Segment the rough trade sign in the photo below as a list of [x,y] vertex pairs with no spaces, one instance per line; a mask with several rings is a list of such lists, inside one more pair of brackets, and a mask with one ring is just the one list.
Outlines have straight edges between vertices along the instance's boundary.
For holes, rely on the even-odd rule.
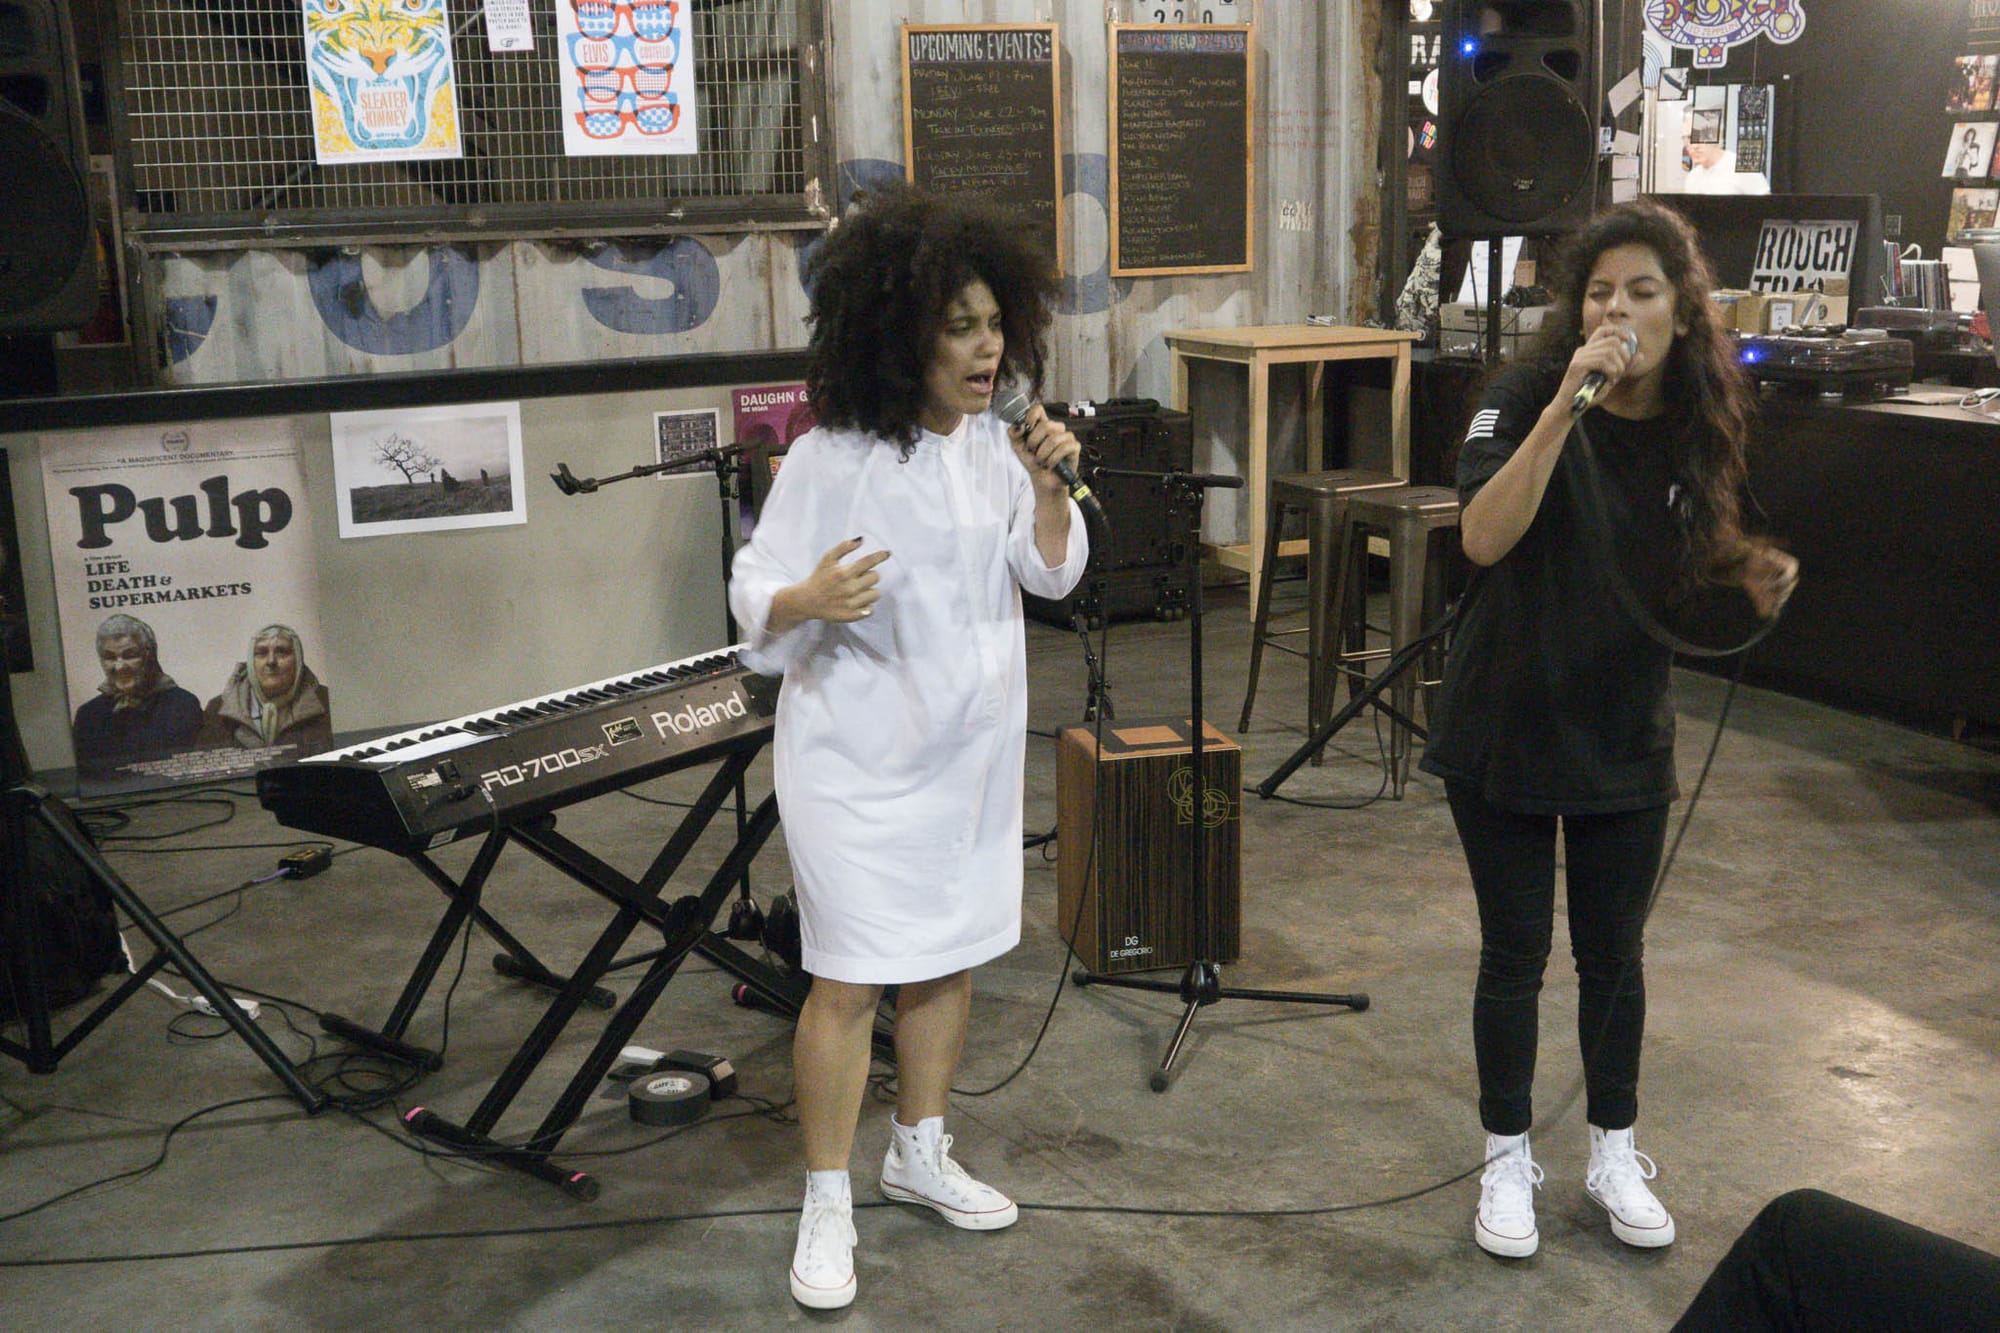
[[1854,220],[1798,221],[1768,219],[1763,222],[1751,274],[1750,288],[1761,293],[1823,288],[1828,279],[1849,279],[1856,263],[1860,224]]

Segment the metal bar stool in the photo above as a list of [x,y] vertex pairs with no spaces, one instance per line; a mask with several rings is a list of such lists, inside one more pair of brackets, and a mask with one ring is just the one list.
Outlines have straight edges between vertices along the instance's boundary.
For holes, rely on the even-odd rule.
[[[1257,588],[1246,694],[1239,723],[1239,733],[1248,730],[1266,642],[1308,660],[1308,718],[1323,718],[1331,713],[1331,687],[1334,677],[1327,655],[1333,644],[1332,627],[1337,623],[1329,614],[1329,588],[1336,561],[1349,496],[1362,491],[1401,486],[1400,480],[1388,474],[1354,469],[1342,469],[1283,475],[1271,480],[1261,579]],[[1302,632],[1297,628],[1271,632],[1268,628],[1275,570],[1284,522],[1293,509],[1304,512],[1309,543],[1307,609],[1308,650],[1303,654],[1276,640]]]
[[[1447,577],[1462,551],[1455,539],[1439,559],[1431,559],[1430,546],[1439,533],[1457,533],[1461,506],[1456,490],[1434,486],[1401,486],[1364,491],[1349,497],[1338,547],[1339,558],[1331,595],[1334,600],[1329,621],[1344,644],[1332,666],[1348,676],[1350,694],[1358,685],[1360,661],[1389,656],[1421,636],[1425,623],[1443,612]],[[1385,534],[1389,548],[1389,647],[1370,653],[1352,651],[1366,631],[1365,598],[1346,595],[1357,587],[1370,533]],[[1406,673],[1390,685],[1391,706],[1403,719],[1413,719],[1417,685],[1422,684],[1427,718],[1441,677],[1443,647],[1433,645],[1416,673]],[[1391,793],[1399,800],[1405,787],[1411,742],[1408,726],[1391,718]],[[1331,711],[1328,697],[1328,712],[1311,719],[1314,735]]]

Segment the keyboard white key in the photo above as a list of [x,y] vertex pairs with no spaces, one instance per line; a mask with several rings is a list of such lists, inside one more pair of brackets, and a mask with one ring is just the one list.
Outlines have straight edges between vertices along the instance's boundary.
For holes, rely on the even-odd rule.
[[715,652],[703,653],[471,713],[442,722],[427,724],[301,759],[302,763],[352,761],[386,766],[466,747],[509,727],[533,722],[532,712],[552,716],[571,708],[589,708],[657,682],[658,676],[709,660],[726,661],[743,646],[738,645]]

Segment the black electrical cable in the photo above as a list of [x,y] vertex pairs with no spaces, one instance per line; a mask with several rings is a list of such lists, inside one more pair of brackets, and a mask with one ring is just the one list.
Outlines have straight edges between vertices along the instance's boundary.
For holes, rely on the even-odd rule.
[[1662,625],[1643,604],[1620,568],[1611,546],[1607,512],[1593,447],[1580,415],[1570,428],[1581,448],[1564,450],[1561,460],[1578,473],[1580,508],[1595,511],[1585,516],[1584,526],[1595,553],[1608,571],[1613,591],[1622,608],[1644,634],[1672,652],[1704,659],[1722,658],[1746,653],[1775,631],[1780,617],[1775,613],[1739,644],[1722,647],[1709,647],[1688,642]]
[[[543,1228],[505,1228],[374,1236],[158,1253],[20,1261],[0,1259],[0,1268],[132,1262],[381,1243],[411,1243],[428,1240],[478,1238],[572,1232],[748,1216],[789,1215],[796,1208],[786,1207],[721,1210],[688,1214],[667,1214]],[[1462,1171],[1413,1190],[1353,1203],[1264,1209],[1186,1209],[1094,1204],[1020,1204],[1030,1211],[1201,1218],[1254,1218],[1324,1216],[1401,1204],[1447,1188],[1484,1169],[1484,1160]],[[1736,676],[1731,676],[1700,772],[1648,896],[1642,920],[1650,921],[1706,784],[1733,701],[1742,668],[1740,657]],[[1742,645],[1722,650],[1677,647],[1682,641],[1663,629],[1645,611],[1613,562],[1607,565],[1620,602],[1643,631],[1665,646],[1706,656],[1741,654],[1774,629],[1777,616]],[[1065,938],[1065,956],[1057,986],[1030,1049],[1011,1072],[987,1089],[951,1089],[955,1096],[985,1096],[1002,1089],[1028,1067],[1044,1039],[1069,975],[1069,964],[1075,957],[1073,941],[1088,896],[1080,893],[1076,915]],[[164,1162],[172,1136],[193,1119],[232,1106],[282,1098],[282,1093],[221,1103],[195,1112],[170,1127],[154,1160],[144,1166],[95,1181],[12,1214],[0,1215],[0,1223],[28,1215],[62,1200],[118,1179],[147,1174]],[[755,1114],[769,1115],[791,1104],[766,1103],[766,1107],[697,1121],[693,1125],[677,1127],[647,1141],[621,1148],[574,1153],[570,1156],[616,1156],[638,1151],[696,1127]],[[1608,554],[1608,536],[1603,530],[1604,512],[1587,435],[1578,421],[1574,426],[1580,441],[1585,490],[1597,511],[1595,528],[1600,553]],[[338,1104],[366,1125],[428,1157],[477,1162],[483,1154],[408,1143],[359,1114],[357,1106]],[[1559,1122],[1583,1091],[1586,1079],[1579,1073],[1551,1115],[1538,1119],[1537,1128]],[[470,937],[470,923],[461,942],[460,963],[445,996],[443,1027],[448,1042],[450,999],[464,973]],[[1101,815],[1101,789],[1093,818],[1093,833],[1084,881],[1087,885],[1097,849],[1096,821]],[[1594,1053],[1605,1038],[1610,1016],[1609,1010],[1589,1053]],[[1105,710],[1100,708],[1095,733],[1100,749]],[[1100,638],[1099,658],[1107,657],[1108,635]],[[863,1204],[859,1207],[886,1207],[890,1204]],[[1622,970],[1613,994],[1622,986]],[[1097,777],[1101,787],[1103,775],[1099,764]]]
[[[230,823],[236,815],[235,793],[191,792],[173,796],[131,800],[114,805],[80,807],[74,813],[99,842],[157,842]],[[162,806],[179,806],[220,808],[226,813],[185,827],[152,834],[136,834],[101,831],[92,825],[109,822],[114,830],[129,826],[132,811]]]
[[694,808],[695,803],[665,798],[646,796],[629,789],[620,789],[620,794],[638,802],[656,806],[687,810]]
[[1381,769],[1381,774],[1376,792],[1360,799],[1349,802],[1288,797],[1274,791],[1268,799],[1313,809],[1332,810],[1358,810],[1367,808],[1383,800],[1390,788],[1392,759],[1383,730],[1380,711],[1376,710],[1372,716],[1373,728]]
[[[0,1259],[0,1269],[93,1265],[120,1262],[143,1262],[381,1244],[586,1232],[636,1226],[757,1216],[789,1216],[797,1210],[795,1204],[762,1208],[734,1209],[524,1228],[491,1228],[392,1234],[146,1253],[25,1260]],[[1020,1203],[1021,1209],[1038,1212],[1216,1219],[1330,1216],[1399,1205],[1446,1189],[1485,1169],[1483,1159],[1461,1171],[1412,1190],[1351,1203],[1256,1209],[1143,1207],[1138,1205]],[[1732,677],[1693,792],[1648,898],[1645,915],[1650,918],[1708,777],[1733,699],[1736,682]],[[282,1093],[222,1103],[196,1111],[170,1128],[154,1160],[142,1167],[88,1183],[0,1219],[2,1224],[118,1179],[150,1173],[164,1162],[173,1134],[196,1118],[235,1105],[283,1098]],[[771,1116],[792,1105],[759,1099],[765,1106],[731,1115],[709,1117],[624,1148],[569,1153],[573,1157],[604,1157],[630,1154],[707,1123],[717,1123],[754,1114]],[[414,1143],[368,1119],[352,1106],[336,1104],[356,1120],[402,1146],[427,1157],[481,1166],[483,1154],[462,1150],[441,1150],[427,1143]],[[1537,1121],[1538,1128],[1559,1122],[1584,1089],[1584,1078],[1579,1074],[1551,1114]],[[989,1093],[1013,1079],[1036,1054],[1032,1047],[1019,1066]],[[1055,1007],[1054,998],[1034,1044],[1038,1047]],[[887,1201],[855,1204],[859,1208],[892,1207]],[[459,974],[463,974],[464,954],[462,949]]]
[[[210,1105],[190,1113],[169,1126],[153,1159],[140,1166],[111,1174],[64,1191],[32,1205],[0,1215],[0,1224],[18,1220],[83,1193],[120,1180],[141,1178],[159,1168],[166,1160],[171,1142],[180,1130],[199,1118],[230,1108],[269,1101],[289,1100],[289,1093],[278,1093],[234,1099]],[[36,1266],[31,1262],[14,1261],[12,1265],[0,1260],[0,1266]]]
[[[1068,931],[1062,934],[1064,953],[1055,987],[1030,1047],[1013,1069],[993,1084],[977,1089],[950,1088],[952,1095],[981,1098],[1000,1091],[1022,1074],[1039,1051],[1070,978],[1070,963],[1078,960],[1074,945],[1085,909],[1092,898],[1093,876],[1100,873],[1098,854],[1101,838],[1106,764],[1101,763],[1103,727],[1112,709],[1107,686],[1099,691],[1093,727],[1093,755],[1100,758],[1093,766],[1093,801],[1091,825],[1075,910]],[[1109,680],[1108,657],[1109,606],[1099,624],[1098,661],[1100,680]]]
[[[167,848],[139,847],[119,847],[104,849],[122,855],[178,855],[243,850],[287,849],[330,845],[321,840],[300,840],[220,844],[204,844],[192,846]],[[343,856],[365,849],[358,844],[330,851],[331,856]],[[183,833],[194,830],[179,830]]]

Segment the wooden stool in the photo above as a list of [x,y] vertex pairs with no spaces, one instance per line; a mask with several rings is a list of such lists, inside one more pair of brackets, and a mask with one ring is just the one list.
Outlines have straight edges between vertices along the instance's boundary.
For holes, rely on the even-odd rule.
[[[1283,475],[1270,482],[1265,549],[1257,588],[1246,694],[1239,722],[1239,733],[1248,730],[1266,642],[1308,660],[1308,718],[1324,718],[1331,710],[1330,689],[1334,679],[1331,630],[1337,622],[1329,615],[1329,584],[1333,576],[1349,496],[1362,491],[1401,486],[1398,479],[1385,473],[1343,469]],[[1308,650],[1303,654],[1275,640],[1302,632],[1296,628],[1271,633],[1268,629],[1275,569],[1284,521],[1293,509],[1304,512],[1309,540],[1307,610]]]
[[[1431,540],[1439,533],[1457,533],[1461,506],[1455,489],[1432,486],[1399,486],[1356,493],[1348,498],[1333,586],[1332,631],[1350,645],[1366,628],[1365,598],[1347,596],[1358,583],[1370,533],[1385,534],[1390,549],[1389,648],[1371,653],[1342,652],[1334,668],[1348,675],[1350,694],[1358,687],[1359,661],[1389,656],[1421,636],[1425,624],[1443,611],[1447,575],[1460,555],[1456,540],[1441,559],[1430,559]],[[1417,684],[1424,685],[1426,716],[1434,703],[1443,657],[1442,646],[1433,646],[1420,665],[1421,681],[1408,671],[1391,685],[1391,705],[1403,718],[1413,718]],[[1411,743],[1408,728],[1391,720],[1391,792],[1399,800],[1404,790]],[[1331,713],[1330,697],[1327,713],[1311,718],[1312,734]]]

